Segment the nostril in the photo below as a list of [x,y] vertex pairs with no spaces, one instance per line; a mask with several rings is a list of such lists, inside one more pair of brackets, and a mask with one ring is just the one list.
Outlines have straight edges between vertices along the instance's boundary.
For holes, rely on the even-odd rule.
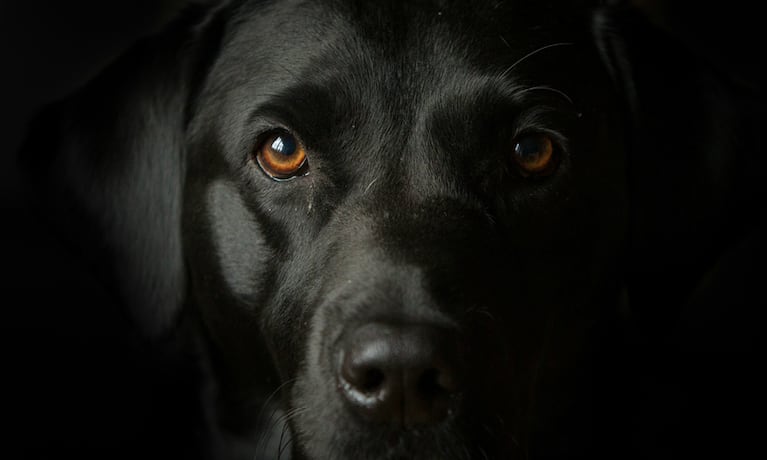
[[451,367],[432,367],[424,371],[418,382],[418,388],[425,394],[438,396],[448,394],[446,395],[454,394],[460,391],[460,386],[457,375]]
[[387,377],[385,372],[376,359],[371,359],[370,353],[364,349],[352,349],[342,354],[340,374],[340,382],[347,392],[351,392],[357,394],[357,396],[366,398],[376,396],[376,394],[382,392],[386,383]]
[[460,398],[458,350],[454,336],[448,332],[435,327],[416,325],[397,325],[370,323],[348,333],[340,343],[338,377],[339,389],[353,411],[371,420],[408,426],[435,423],[445,419],[452,411]]
[[374,367],[369,367],[359,368],[352,365],[349,361],[345,361],[341,373],[342,383],[349,385],[350,388],[356,391],[367,394],[373,393],[379,390],[383,385],[386,379],[385,373],[381,369]]
[[425,397],[438,397],[450,392],[441,381],[441,374],[439,370],[433,368],[424,371],[417,384],[418,392]]
[[383,385],[385,380],[385,375],[383,371],[379,369],[375,368],[370,368],[365,371],[363,376],[358,386],[361,391],[365,393],[373,393],[380,389]]

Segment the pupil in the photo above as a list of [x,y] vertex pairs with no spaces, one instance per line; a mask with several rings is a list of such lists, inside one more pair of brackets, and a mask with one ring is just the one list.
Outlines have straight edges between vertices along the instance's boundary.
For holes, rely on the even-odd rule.
[[272,150],[281,154],[285,156],[289,156],[294,154],[296,150],[296,144],[294,139],[290,136],[281,135],[277,136],[271,145]]
[[538,139],[534,138],[526,138],[517,143],[516,147],[516,151],[518,155],[524,159],[531,160],[535,160],[540,153],[541,148]]

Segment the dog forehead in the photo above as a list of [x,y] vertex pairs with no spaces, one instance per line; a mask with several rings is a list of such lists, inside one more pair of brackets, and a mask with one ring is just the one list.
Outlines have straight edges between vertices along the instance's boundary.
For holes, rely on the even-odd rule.
[[265,67],[274,73],[273,62],[277,61],[281,70],[297,72],[319,56],[333,51],[365,59],[371,49],[384,56],[408,55],[412,58],[442,57],[450,53],[465,53],[481,64],[492,63],[505,54],[518,57],[533,47],[571,36],[574,23],[582,25],[580,20],[588,9],[581,6],[582,1],[548,0],[469,1],[463,0],[375,1],[357,0],[272,1],[246,1],[230,21],[222,61],[239,68],[241,74],[254,74]]
[[[556,14],[542,7],[552,2],[516,1],[496,2],[438,1],[321,1],[245,2],[229,23],[220,54],[209,77],[201,106],[206,113],[205,122],[219,131],[227,148],[232,140],[247,137],[246,129],[255,109],[286,93],[301,96],[293,90],[296,86],[338,89],[330,98],[343,99],[347,106],[357,103],[362,112],[365,105],[395,109],[389,112],[413,112],[417,102],[409,99],[412,94],[424,98],[437,93],[446,94],[478,76],[499,76],[513,63],[535,49],[567,39],[570,27],[565,24],[574,20],[571,7],[554,8]],[[407,121],[398,116],[397,124],[402,125]],[[307,108],[305,98],[300,107]],[[556,5],[568,3],[555,0]]]
[[[238,67],[245,74],[258,74],[267,69],[271,72],[299,72],[308,67],[318,71],[317,59],[326,58],[329,54],[344,55],[346,62],[368,58],[373,53],[392,57],[405,51],[409,54],[433,47],[438,40],[443,50],[450,49],[449,42],[455,45],[475,34],[476,29],[451,27],[452,32],[438,31],[454,19],[467,20],[467,14],[449,16],[437,5],[425,2],[371,2],[321,1],[267,2],[248,2],[231,21],[227,44],[219,61]],[[473,9],[470,15],[477,16],[479,10]]]

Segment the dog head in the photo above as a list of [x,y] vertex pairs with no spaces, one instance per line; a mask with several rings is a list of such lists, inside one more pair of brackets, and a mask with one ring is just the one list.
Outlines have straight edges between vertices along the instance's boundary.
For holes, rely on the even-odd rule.
[[625,204],[622,142],[608,76],[580,18],[516,5],[325,3],[245,7],[211,71],[191,122],[183,226],[191,273],[190,292],[238,394],[247,394],[264,378],[246,363],[264,362],[263,341],[278,371],[296,445],[309,458],[456,458],[485,451],[508,455],[534,422],[533,394],[553,368],[571,366],[586,330],[616,297],[618,282],[611,278],[622,240]]
[[[60,137],[33,138],[30,149],[55,153],[34,159],[29,169],[60,193],[62,202],[48,208],[80,217],[90,231],[82,246],[106,248],[108,276],[141,329],[153,335],[171,332],[180,315],[199,341],[216,378],[213,417],[223,431],[256,441],[286,424],[295,457],[308,459],[517,458],[535,444],[541,453],[569,437],[568,448],[589,442],[585,406],[598,384],[589,370],[602,325],[615,317],[620,301],[627,230],[626,123],[633,93],[621,41],[612,35],[609,13],[578,2],[280,2],[242,1],[192,10],[175,28],[139,47],[51,115]],[[272,406],[279,406],[285,415],[275,421]]]

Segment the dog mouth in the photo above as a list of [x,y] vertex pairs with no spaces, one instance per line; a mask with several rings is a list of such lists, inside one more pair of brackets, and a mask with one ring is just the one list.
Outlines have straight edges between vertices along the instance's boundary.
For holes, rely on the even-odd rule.
[[[425,459],[464,460],[513,457],[506,454],[516,412],[511,410],[511,401],[525,389],[521,380],[514,381],[509,355],[510,340],[504,333],[508,317],[481,314],[484,310],[504,311],[495,299],[497,272],[491,269],[495,264],[482,265],[472,259],[457,268],[458,261],[448,260],[437,270],[416,260],[406,264],[385,254],[375,257],[348,252],[329,255],[321,285],[306,301],[303,340],[290,356],[275,360],[278,365],[293,360],[298,364],[280,369],[284,380],[296,379],[283,393],[290,417],[291,444],[296,458],[304,460],[345,459],[367,460]],[[474,293],[478,282],[489,286],[469,300],[467,292]],[[463,276],[466,266],[476,267],[470,276]],[[450,283],[452,289],[439,289]],[[502,427],[504,418],[510,425]],[[291,304],[281,310],[295,308]]]
[[353,427],[334,426],[335,435],[325,449],[317,449],[316,445],[302,443],[299,438],[296,442],[293,451],[293,460],[347,459],[364,460],[429,460],[433,459],[448,460],[465,460],[499,458],[512,458],[508,456],[499,456],[500,448],[492,444],[490,438],[479,439],[480,433],[471,432],[467,423],[456,418],[437,425],[423,425],[406,427],[357,424]]

